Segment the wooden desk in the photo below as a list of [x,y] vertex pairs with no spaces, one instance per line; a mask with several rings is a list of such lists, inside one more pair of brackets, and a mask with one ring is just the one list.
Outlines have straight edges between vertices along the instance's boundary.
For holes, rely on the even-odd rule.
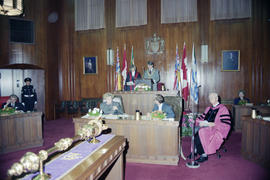
[[41,146],[43,145],[42,128],[42,113],[40,112],[33,112],[29,113],[24,113],[2,116],[0,116],[0,153],[6,153],[29,148]]
[[[131,120],[110,120],[106,119],[105,121],[108,126],[112,129],[112,133],[117,135],[121,135],[126,137],[128,142],[128,149],[127,153],[126,158],[128,162],[144,163],[157,164],[178,165],[179,157],[179,133],[178,128],[179,122],[175,121],[174,122],[164,121],[140,120],[141,121]],[[75,129],[75,134],[77,133],[78,129],[89,121],[88,119],[78,118],[73,118],[74,125]]]
[[143,116],[144,115],[149,112],[153,112],[152,111],[154,104],[154,99],[156,96],[156,94],[160,94],[164,96],[177,96],[177,91],[152,91],[138,92],[134,91],[130,92],[128,91],[125,91],[121,92],[113,92],[114,95],[122,96],[122,97],[124,108],[125,113],[130,114],[135,114],[135,110],[138,109],[142,112]]
[[251,116],[251,113],[253,108],[256,109],[259,113],[264,114],[270,113],[270,106],[249,106],[237,105],[233,105],[233,111],[234,127],[235,131],[241,131],[242,127],[241,117],[244,116]]
[[269,155],[270,149],[269,139],[270,135],[270,122],[260,119],[253,119],[249,116],[242,116],[242,143],[241,152],[243,157],[250,160],[257,162],[268,168],[270,168],[270,153]]

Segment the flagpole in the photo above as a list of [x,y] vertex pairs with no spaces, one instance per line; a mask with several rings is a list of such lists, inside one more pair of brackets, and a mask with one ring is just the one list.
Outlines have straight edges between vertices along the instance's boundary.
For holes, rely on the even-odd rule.
[[[194,142],[195,132],[196,116],[197,117],[196,113],[192,113],[193,124],[192,129],[192,143],[191,141],[192,149],[192,157],[191,162],[186,163],[186,166],[190,168],[199,168],[200,166],[200,164],[199,163],[195,161],[195,146]],[[192,112],[193,112],[195,108],[194,107],[194,101],[192,104]]]
[[[198,91],[197,90],[197,68],[196,64],[195,51],[194,44],[193,42],[192,55],[192,67],[190,73],[190,90],[192,91],[189,95],[193,97],[192,106],[192,112],[190,116],[188,117],[193,119],[192,134],[192,140],[191,144],[192,148],[192,157],[191,162],[186,163],[186,166],[190,168],[197,168],[201,166],[195,160],[195,146],[194,142],[195,138],[195,129],[197,114],[197,110],[195,113],[195,103],[197,104],[198,102],[195,95]],[[191,80],[191,78],[193,78],[195,78]],[[191,76],[192,73],[192,77]]]

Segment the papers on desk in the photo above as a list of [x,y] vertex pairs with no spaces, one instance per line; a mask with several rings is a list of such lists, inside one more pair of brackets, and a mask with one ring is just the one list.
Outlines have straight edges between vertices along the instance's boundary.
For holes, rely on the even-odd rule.
[[91,117],[87,114],[85,115],[80,118],[84,118],[89,119]]
[[165,121],[174,121],[176,119],[172,118],[165,118],[161,120]]
[[132,81],[128,81],[130,82],[127,82],[127,85],[132,86],[130,85],[135,85]]
[[126,114],[122,114],[118,115],[102,115],[102,118],[107,119],[134,119],[134,117],[130,115]]
[[200,126],[204,126],[209,127],[214,126],[214,124],[210,122],[206,121],[200,121],[199,124],[200,122]]
[[262,119],[266,121],[270,121],[270,117],[262,117]]

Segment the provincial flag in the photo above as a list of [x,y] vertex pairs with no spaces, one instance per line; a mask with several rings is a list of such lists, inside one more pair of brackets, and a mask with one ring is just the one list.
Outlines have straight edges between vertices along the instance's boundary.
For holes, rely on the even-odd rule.
[[188,99],[189,94],[189,90],[187,78],[187,63],[186,50],[186,46],[184,41],[183,53],[182,60],[182,64],[181,68],[183,73],[182,90],[182,95],[185,101],[189,100]]
[[181,89],[180,78],[181,78],[180,75],[180,60],[178,50],[178,45],[176,45],[176,54],[175,69],[175,74],[174,85],[173,89],[176,90],[177,90]]
[[127,66],[126,51],[126,45],[124,45],[124,51],[123,60],[122,69],[123,83],[123,87],[125,84],[125,83],[127,75]]
[[194,42],[193,44],[192,53],[192,68],[191,72],[192,72],[191,82],[191,86],[190,90],[191,98],[194,102],[196,104],[198,104],[198,97],[199,93],[198,90],[197,75],[197,64],[195,54]]
[[122,88],[121,84],[121,80],[120,65],[119,54],[119,50],[117,46],[117,57],[116,55],[117,60],[116,64],[115,77],[115,91],[121,91],[121,86]]
[[131,59],[130,66],[132,66],[130,67],[135,66],[134,58],[133,51],[133,46],[132,46]]

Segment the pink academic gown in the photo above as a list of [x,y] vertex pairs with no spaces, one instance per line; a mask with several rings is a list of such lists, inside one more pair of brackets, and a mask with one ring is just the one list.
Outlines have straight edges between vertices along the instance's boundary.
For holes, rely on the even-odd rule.
[[216,153],[216,150],[218,150],[226,137],[227,137],[228,133],[229,133],[231,120],[230,119],[230,115],[228,109],[222,104],[217,105],[219,106],[213,107],[208,107],[203,114],[196,119],[196,124],[199,125],[199,122],[204,120],[204,118],[207,113],[210,109],[211,108],[214,110],[218,108],[219,108],[214,120],[215,126],[211,127],[203,127],[199,129],[199,137],[205,153],[208,155]]

